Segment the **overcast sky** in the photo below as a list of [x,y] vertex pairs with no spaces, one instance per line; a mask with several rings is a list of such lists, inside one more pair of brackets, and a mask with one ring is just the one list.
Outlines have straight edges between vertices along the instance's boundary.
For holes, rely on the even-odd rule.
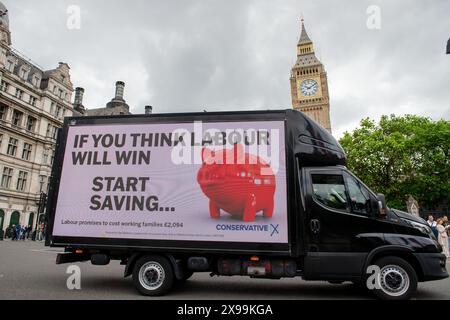
[[[300,28],[299,16],[303,15],[307,30],[315,45],[317,57],[323,62],[328,73],[332,127],[334,135],[341,138],[343,131],[354,129],[362,118],[369,117],[377,119],[383,114],[416,114],[428,116],[434,119],[450,119],[450,55],[445,55],[445,45],[450,36],[450,0],[358,1],[249,0],[236,1],[224,0],[122,1],[110,0],[2,0],[8,9],[13,46],[46,69],[53,69],[60,60],[70,64],[73,85],[85,88],[84,105],[89,108],[102,107],[113,97],[115,80],[126,81],[125,97],[133,113],[143,113],[144,105],[153,105],[155,112],[175,112],[291,108],[289,75],[296,58],[296,49]],[[78,5],[81,10],[81,29],[67,29],[68,5]],[[381,29],[369,29],[367,8],[372,5],[380,7]]]

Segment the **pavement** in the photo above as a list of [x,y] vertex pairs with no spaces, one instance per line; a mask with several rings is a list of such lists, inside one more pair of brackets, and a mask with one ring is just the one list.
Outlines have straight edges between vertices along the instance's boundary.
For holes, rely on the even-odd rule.
[[[200,273],[196,274],[182,286],[177,288],[167,296],[155,298],[146,297],[139,295],[133,286],[131,278],[123,278],[124,266],[119,265],[119,261],[113,261],[107,266],[93,266],[88,262],[75,264],[81,268],[81,290],[68,290],[66,283],[69,276],[66,272],[69,265],[55,265],[55,258],[60,249],[45,247],[43,243],[30,241],[20,242],[14,242],[10,240],[0,241],[0,299],[12,300],[19,299],[33,300],[38,299],[54,299],[58,300],[75,299],[97,300],[102,299],[118,299],[122,300],[133,299],[165,299],[198,300],[208,299],[217,300],[250,300],[329,299],[373,299],[372,295],[355,287],[351,283],[331,284],[327,282],[313,282],[305,281],[299,278],[274,280],[266,279],[252,279],[248,277],[217,277],[211,278],[208,273]],[[438,281],[420,283],[415,299],[450,299],[450,278]],[[450,270],[450,264],[447,262],[447,269]]]

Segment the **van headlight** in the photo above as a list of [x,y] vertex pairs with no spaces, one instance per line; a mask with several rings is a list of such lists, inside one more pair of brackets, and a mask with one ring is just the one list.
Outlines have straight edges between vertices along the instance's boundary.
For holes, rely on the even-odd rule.
[[419,230],[423,233],[428,235],[432,233],[432,231],[430,227],[428,225],[424,224],[409,220],[404,219],[404,221],[408,223],[415,228]]

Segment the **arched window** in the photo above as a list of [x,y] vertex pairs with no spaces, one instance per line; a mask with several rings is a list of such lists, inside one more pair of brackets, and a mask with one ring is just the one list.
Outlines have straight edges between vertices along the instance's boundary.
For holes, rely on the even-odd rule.
[[20,213],[18,211],[14,211],[11,215],[10,222],[9,221],[9,226],[18,225],[20,222]]
[[29,214],[28,225],[29,226],[33,227],[34,217],[34,213],[32,212]]

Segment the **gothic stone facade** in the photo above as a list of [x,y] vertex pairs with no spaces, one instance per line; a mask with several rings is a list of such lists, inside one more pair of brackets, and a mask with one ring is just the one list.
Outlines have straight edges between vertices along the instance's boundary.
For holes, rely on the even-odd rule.
[[303,112],[320,124],[331,133],[329,94],[328,89],[327,74],[323,65],[317,58],[314,51],[313,43],[306,32],[303,20],[301,34],[297,47],[297,60],[292,69],[290,79],[292,103],[293,108]]

